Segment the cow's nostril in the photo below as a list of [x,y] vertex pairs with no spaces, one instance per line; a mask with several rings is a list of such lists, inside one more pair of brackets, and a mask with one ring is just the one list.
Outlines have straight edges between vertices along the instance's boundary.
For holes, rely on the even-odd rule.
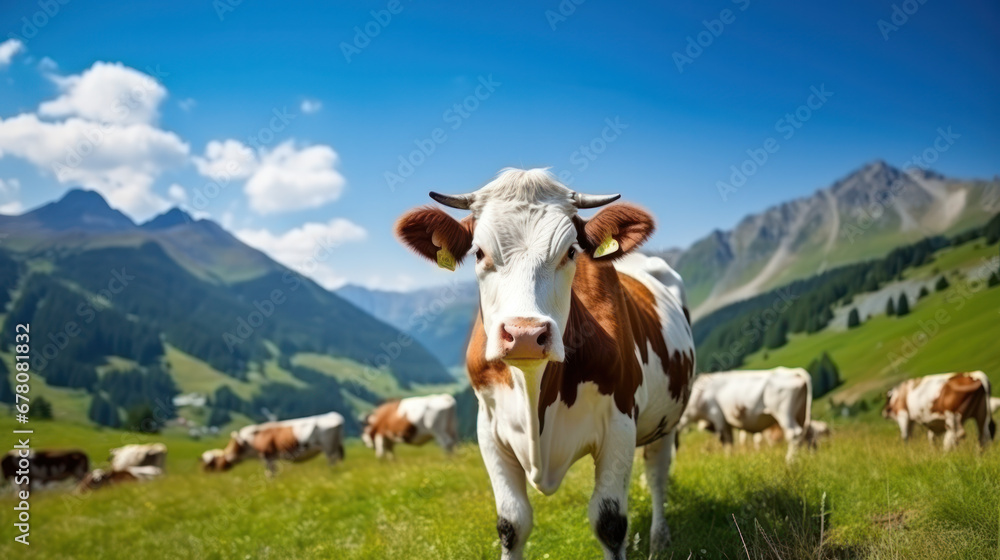
[[514,338],[512,334],[508,331],[507,331],[505,326],[502,326],[501,331],[503,340],[507,342],[513,342]]
[[544,346],[547,344],[549,337],[548,333],[543,333],[537,337],[537,344],[540,346]]

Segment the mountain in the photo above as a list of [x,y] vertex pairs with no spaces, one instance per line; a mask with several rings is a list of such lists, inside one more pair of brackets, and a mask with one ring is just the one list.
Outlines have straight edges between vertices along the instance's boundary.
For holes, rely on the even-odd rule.
[[411,335],[449,368],[464,365],[466,348],[478,305],[478,288],[475,282],[456,283],[408,292],[398,292],[375,290],[349,284],[337,290],[337,294],[377,318]]
[[7,216],[0,224],[9,227],[13,226],[21,229],[34,230],[45,230],[61,232],[76,231],[99,232],[120,232],[135,229],[135,225],[129,218],[120,212],[111,208],[98,192],[74,189],[67,192],[62,199],[48,204],[19,216]]
[[683,251],[671,250],[658,253],[674,265],[685,281],[695,320],[730,303],[751,297],[794,280],[807,277],[832,267],[883,255],[895,247],[935,235],[955,233],[984,222],[1000,208],[1000,181],[966,181],[947,178],[932,171],[913,169],[902,171],[882,161],[874,161],[809,196],[793,200],[744,217],[732,230],[712,232]]
[[[82,389],[92,394],[104,424],[112,425],[103,403],[108,399],[124,413],[153,383],[130,381],[126,386],[105,386],[109,369],[134,372],[126,379],[156,379],[157,399],[170,401],[169,383],[163,383],[163,371],[177,383],[177,390],[211,393],[225,385],[240,395],[225,399],[233,411],[257,417],[263,408],[286,416],[335,409],[355,419],[356,408],[374,404],[385,396],[411,392],[419,385],[454,383],[454,378],[420,342],[401,344],[407,335],[246,245],[210,220],[194,220],[176,208],[140,226],[110,208],[96,192],[73,191],[62,199],[25,214],[0,221],[0,296],[0,317],[6,329],[23,322],[51,336],[39,339],[36,370],[49,386]],[[7,341],[0,341],[0,351],[10,351]]]

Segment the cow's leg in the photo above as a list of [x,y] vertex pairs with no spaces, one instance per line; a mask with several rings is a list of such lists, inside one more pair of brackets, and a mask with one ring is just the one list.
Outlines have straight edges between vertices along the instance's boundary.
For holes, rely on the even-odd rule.
[[928,443],[933,447],[935,446],[935,439],[936,435],[932,430],[928,429],[927,432]]
[[628,525],[627,512],[627,500],[635,449],[635,425],[632,419],[622,414],[615,414],[604,439],[595,456],[595,488],[588,509],[591,525],[604,550],[604,560],[625,560],[626,541]]
[[652,518],[650,542],[650,559],[656,558],[670,543],[670,532],[664,517],[664,511],[669,473],[675,451],[674,444],[676,432],[671,432],[660,439],[645,446],[643,452],[646,467],[645,478],[651,495],[652,505]]
[[377,458],[381,459],[385,458],[390,459],[394,459],[393,448],[393,441],[381,434],[377,434],[374,439],[374,444]]
[[444,450],[446,454],[452,454],[455,445],[455,441],[451,437],[449,434],[442,432],[436,432],[435,437],[436,441],[440,447]]
[[806,435],[806,429],[801,425],[796,417],[793,409],[789,407],[785,414],[779,414],[775,415],[775,419],[781,429],[785,439],[788,444],[788,448],[785,460],[789,462],[793,460],[798,449],[804,442]]
[[944,412],[945,422],[944,450],[948,451],[958,446],[962,429],[961,420],[961,415],[954,412]]
[[276,474],[276,462],[275,458],[271,457],[264,457],[265,467],[266,471],[266,475],[269,480],[274,478]]
[[525,472],[514,456],[507,450],[500,448],[488,430],[484,430],[480,420],[479,440],[480,450],[490,478],[495,498],[497,515],[497,530],[501,546],[501,560],[522,560],[524,548],[533,526],[533,513],[527,493]]
[[904,442],[908,442],[912,427],[908,412],[902,411],[895,416],[899,427],[900,428],[901,438]]

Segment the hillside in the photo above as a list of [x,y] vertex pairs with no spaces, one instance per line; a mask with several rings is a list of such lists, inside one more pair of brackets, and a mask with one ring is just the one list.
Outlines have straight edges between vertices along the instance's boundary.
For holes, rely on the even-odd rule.
[[373,290],[353,285],[344,286],[336,291],[338,295],[375,317],[411,335],[422,344],[444,364],[451,368],[463,366],[465,361],[465,349],[478,306],[478,286],[473,282],[451,284],[409,292],[397,292]]
[[1000,209],[1000,181],[965,181],[944,177],[934,172],[917,169],[900,170],[879,160],[866,165],[811,195],[784,203],[744,218],[732,230],[712,232],[684,251],[672,250],[659,253],[677,269],[684,279],[696,319],[733,302],[748,298],[797,279],[808,277],[833,267],[880,256],[896,247],[936,235],[949,235],[984,222]]
[[[72,191],[61,200],[20,216],[0,220],[0,231],[7,234],[0,258],[1,323],[13,333],[13,324],[30,323],[34,332],[49,333],[33,346],[34,370],[44,377],[45,394],[79,421],[87,417],[110,426],[126,421],[130,410],[142,404],[174,412],[170,399],[180,392],[197,392],[210,396],[219,419],[232,412],[260,419],[271,413],[282,418],[338,409],[351,419],[386,396],[409,394],[422,386],[455,382],[439,361],[419,343],[399,345],[406,335],[238,241],[213,222],[193,219],[176,209],[139,227],[109,207],[98,194]],[[334,366],[310,367],[299,363],[309,356],[325,357]],[[9,339],[0,344],[9,361]],[[152,382],[165,376],[174,383]],[[220,274],[240,269],[244,274]]]

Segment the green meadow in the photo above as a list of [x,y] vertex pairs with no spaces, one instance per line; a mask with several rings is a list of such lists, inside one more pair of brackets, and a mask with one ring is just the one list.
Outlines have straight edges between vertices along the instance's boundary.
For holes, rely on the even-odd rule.
[[[166,435],[142,437],[144,441],[164,441],[170,449],[166,477],[157,481],[122,485],[83,495],[73,495],[68,487],[52,487],[32,493],[30,552],[13,542],[12,510],[15,497],[8,487],[0,498],[0,558],[169,558],[498,559],[492,492],[477,448],[469,443],[448,458],[437,447],[400,448],[395,462],[380,462],[356,440],[348,444],[346,461],[332,468],[321,459],[284,466],[274,481],[265,480],[260,463],[247,462],[226,473],[200,473],[196,460],[202,450],[223,443]],[[726,455],[716,441],[702,433],[685,434],[673,472],[667,512],[674,543],[664,558],[864,558],[881,559],[1000,558],[1000,448],[980,454],[970,440],[950,455],[929,447],[921,437],[904,446],[894,426],[873,416],[834,423],[835,436],[814,453],[804,452],[792,466],[785,465],[782,448],[744,449]],[[532,559],[601,558],[585,515],[594,469],[586,458],[573,467],[558,493],[547,498],[531,490],[536,523],[526,556]],[[47,447],[82,447],[99,464],[111,447],[137,441],[137,435],[59,422],[34,422],[34,444]],[[629,559],[647,558],[650,502],[642,480],[642,461],[637,457],[630,500]],[[0,433],[9,433],[14,421],[2,417]]]

